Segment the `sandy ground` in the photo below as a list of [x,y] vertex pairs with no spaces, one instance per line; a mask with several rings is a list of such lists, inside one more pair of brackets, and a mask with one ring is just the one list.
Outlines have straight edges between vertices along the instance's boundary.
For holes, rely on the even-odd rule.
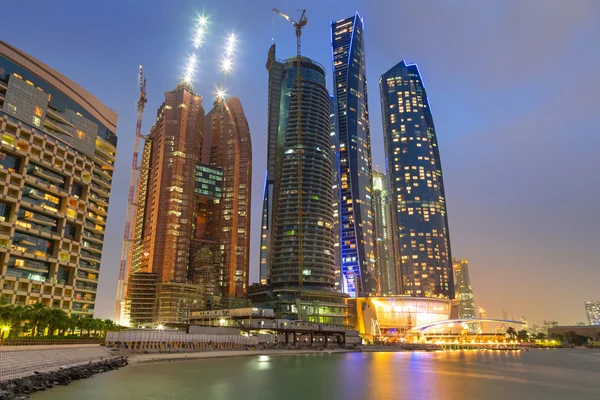
[[218,351],[196,352],[174,353],[162,353],[134,354],[128,355],[128,361],[130,365],[164,362],[192,360],[200,359],[219,358],[247,356],[255,356],[266,355],[270,356],[281,355],[295,355],[321,353],[342,353],[355,352],[358,350],[346,349],[331,349],[327,350],[262,350],[240,351]]

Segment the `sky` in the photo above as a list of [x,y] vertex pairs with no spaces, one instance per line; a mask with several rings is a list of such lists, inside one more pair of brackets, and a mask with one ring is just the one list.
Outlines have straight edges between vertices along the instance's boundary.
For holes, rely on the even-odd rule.
[[302,53],[326,66],[329,90],[332,82],[330,22],[352,16],[357,10],[365,21],[365,41],[373,165],[385,171],[378,82],[379,76],[402,60],[419,65],[431,105],[440,148],[448,208],[452,253],[457,258],[468,259],[476,304],[485,308],[489,317],[501,317],[502,308],[515,317],[526,316],[531,326],[552,318],[565,325],[585,320],[584,300],[600,299],[600,234],[599,124],[600,114],[600,0],[512,0],[488,2],[477,0],[373,0],[317,1],[211,0],[207,1],[109,0],[91,2],[60,0],[52,2],[23,0],[2,5],[4,13],[19,17],[3,19],[1,38],[74,80],[119,114],[117,164],[113,184],[95,316],[110,319],[113,315],[136,119],[138,65],[142,64],[147,78],[147,103],[142,131],[148,133],[166,91],[173,89],[182,76],[186,58],[191,54],[191,39],[196,17],[205,12],[211,21],[194,82],[195,91],[205,98],[205,109],[208,113],[219,78],[218,65],[226,34],[235,32],[240,40],[233,71],[224,84],[228,94],[240,97],[250,127],[253,145],[252,220],[250,282],[258,281],[261,198],[266,161],[267,73],[265,65],[269,46],[275,41],[280,59],[295,56],[294,27],[270,10],[275,7],[297,19],[300,9],[307,9],[308,24],[302,35]]

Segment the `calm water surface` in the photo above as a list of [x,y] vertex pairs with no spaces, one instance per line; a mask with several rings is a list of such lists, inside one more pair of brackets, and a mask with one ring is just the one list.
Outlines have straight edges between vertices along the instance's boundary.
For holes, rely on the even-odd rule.
[[504,400],[525,399],[596,399],[600,399],[600,351],[581,349],[561,349],[557,350],[534,350],[527,352],[459,351],[445,352],[316,354],[293,356],[259,356],[175,362],[132,366],[31,396],[33,400],[54,400],[147,399],[166,400],[207,399],[214,400],[237,399],[249,400],[340,399],[348,400],[429,399],[500,399]]

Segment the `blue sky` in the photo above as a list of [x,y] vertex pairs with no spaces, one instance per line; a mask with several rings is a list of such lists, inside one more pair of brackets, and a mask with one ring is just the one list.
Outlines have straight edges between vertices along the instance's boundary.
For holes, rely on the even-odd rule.
[[266,159],[267,74],[265,64],[268,47],[275,41],[280,59],[295,55],[294,27],[270,11],[274,6],[296,18],[300,8],[307,8],[308,24],[303,33],[302,53],[326,66],[331,89],[330,21],[345,18],[357,11],[364,17],[373,163],[384,171],[378,77],[401,60],[418,63],[426,85],[439,140],[445,180],[453,256],[469,259],[476,303],[487,309],[489,316],[500,316],[502,307],[535,323],[554,318],[563,324],[584,320],[584,300],[600,299],[599,235],[600,159],[596,156],[600,143],[598,132],[600,109],[600,2],[593,0],[515,0],[500,2],[426,0],[415,2],[390,0],[352,1],[186,1],[116,1],[89,2],[62,0],[51,2],[24,0],[3,5],[3,11],[16,17],[3,20],[2,39],[18,47],[73,79],[118,113],[119,153],[112,194],[96,315],[100,317],[112,317],[121,249],[136,113],[138,64],[143,64],[148,81],[148,98],[142,131],[149,131],[165,91],[173,89],[182,75],[184,63],[191,50],[191,36],[196,15],[205,11],[212,22],[193,85],[204,98],[207,113],[219,81],[218,62],[226,33],[236,32],[240,40],[234,70],[226,82],[227,93],[240,97],[252,132],[254,158],[253,172],[251,282],[258,279],[258,245],[262,188]]

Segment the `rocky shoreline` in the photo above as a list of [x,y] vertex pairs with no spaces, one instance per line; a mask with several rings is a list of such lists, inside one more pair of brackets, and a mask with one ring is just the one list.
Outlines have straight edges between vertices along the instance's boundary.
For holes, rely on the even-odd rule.
[[67,368],[62,368],[55,371],[41,373],[37,372],[33,375],[0,383],[0,399],[7,400],[21,400],[28,399],[31,394],[38,391],[43,391],[58,385],[67,385],[76,380],[88,378],[96,374],[118,369],[128,365],[127,357],[122,356],[115,358]]

